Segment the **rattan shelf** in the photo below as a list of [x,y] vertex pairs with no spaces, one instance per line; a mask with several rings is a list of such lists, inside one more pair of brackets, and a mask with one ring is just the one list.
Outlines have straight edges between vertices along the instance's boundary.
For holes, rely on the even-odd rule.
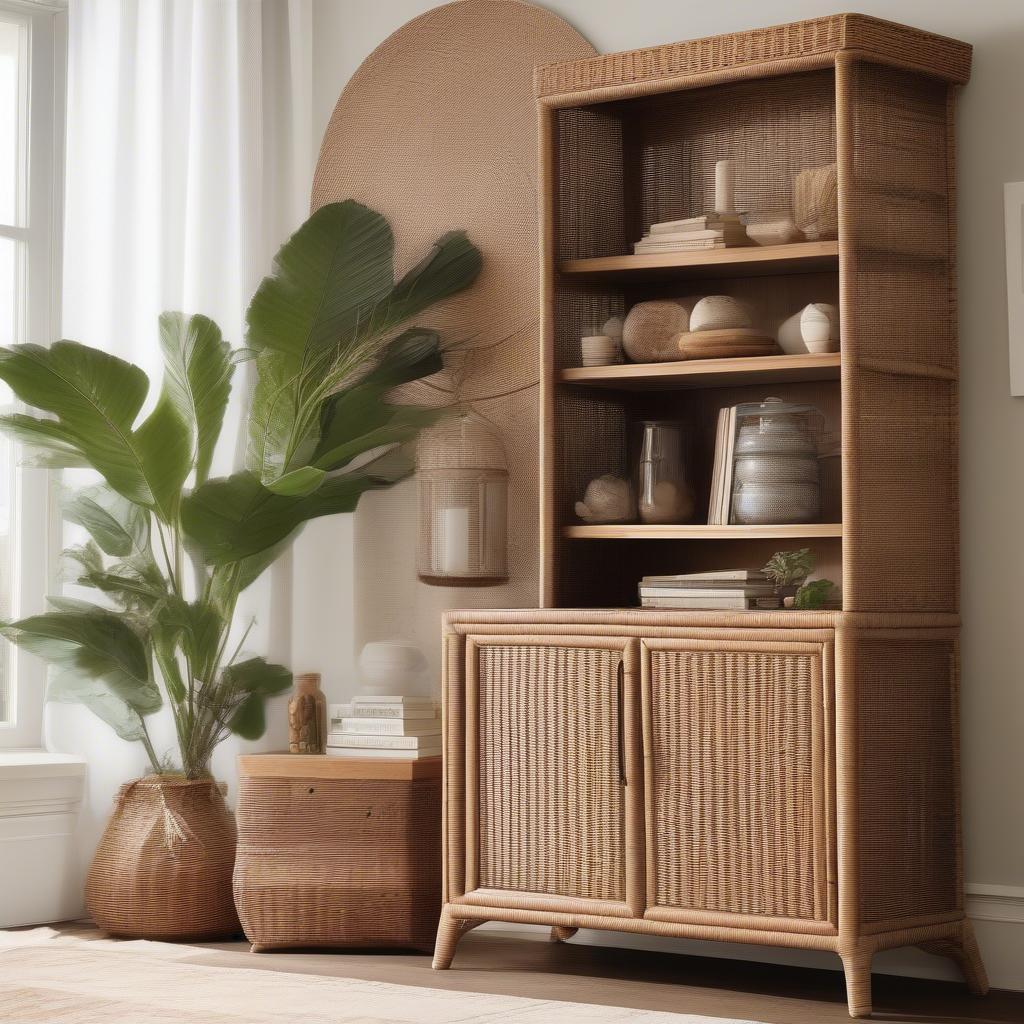
[[790,355],[698,360],[644,364],[622,364],[606,366],[566,368],[557,372],[556,379],[562,383],[623,390],[669,390],[737,385],[785,383],[836,380],[840,379],[841,353],[826,353],[819,355]]
[[558,271],[564,274],[579,275],[621,276],[633,279],[683,276],[688,278],[711,277],[740,277],[832,271],[838,270],[839,245],[837,241],[823,241],[764,247],[743,247],[665,255],[623,255],[558,261]]
[[[447,968],[463,932],[487,920],[547,924],[557,940],[579,928],[829,950],[843,960],[851,1015],[871,1013],[871,960],[878,950],[912,945],[956,960],[974,992],[988,986],[963,899],[958,732],[959,634],[954,118],[957,87],[970,73],[970,46],[876,19],[838,14],[813,21],[562,64],[538,70],[541,206],[541,610],[452,612],[445,624],[445,893],[434,966]],[[678,419],[689,441],[688,476],[698,511],[707,508],[719,410],[770,396],[818,408],[833,445],[822,465],[824,524],[771,526],[581,525],[574,510],[592,480],[606,474],[630,478],[636,424],[647,419]],[[810,302],[833,302],[840,311],[842,355],[696,361],[649,365],[580,368],[580,339],[646,299],[725,294],[745,300],[772,329]],[[699,216],[712,209],[715,161],[735,161],[737,207],[755,212],[791,208],[796,174],[835,163],[838,189],[838,241],[657,256],[624,256],[653,223]],[[821,575],[842,584],[842,609],[828,612],[668,611],[632,607],[641,576],[760,566],[781,547],[811,547]]]
[[617,524],[571,525],[563,528],[562,533],[566,539],[603,539],[648,540],[652,539],[719,540],[840,538],[843,534],[842,524],[811,523],[790,525],[728,525],[710,526],[705,524],[675,525],[647,524]]

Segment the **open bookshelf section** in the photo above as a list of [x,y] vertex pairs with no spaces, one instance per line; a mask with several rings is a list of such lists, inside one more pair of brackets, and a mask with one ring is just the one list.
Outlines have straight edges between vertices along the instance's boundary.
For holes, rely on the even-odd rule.
[[[782,352],[772,355],[677,360],[583,367],[580,338],[600,334],[609,318],[622,318],[639,303],[663,299],[692,305],[706,295],[724,296],[743,304],[759,334],[776,338],[784,322],[813,302],[839,306],[839,244],[836,238],[635,255],[632,247],[656,224],[702,217],[715,208],[716,162],[728,158],[734,170],[736,210],[758,212],[793,209],[795,181],[800,172],[837,163],[835,73],[825,69],[553,110],[552,231],[549,240],[550,317],[545,327],[548,364],[547,496],[548,602],[557,606],[635,606],[640,575],[762,566],[776,549],[813,547],[822,574],[841,584],[843,538],[840,453],[842,359],[839,353]],[[818,521],[741,524],[710,506],[720,410],[769,398],[812,407],[820,413],[822,446],[832,452],[822,476],[820,515],[794,510],[794,518]],[[684,441],[685,483],[694,503],[676,522],[642,522],[640,510],[623,521],[588,521],[589,505],[578,511],[591,482],[607,475],[638,489],[639,435],[646,420],[679,423]]]

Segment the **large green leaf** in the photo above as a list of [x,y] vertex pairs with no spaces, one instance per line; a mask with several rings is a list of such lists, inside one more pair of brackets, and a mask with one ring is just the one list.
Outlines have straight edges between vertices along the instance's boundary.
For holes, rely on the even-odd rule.
[[395,387],[437,373],[443,368],[438,334],[433,331],[413,328],[400,335],[385,348],[377,365],[356,384],[331,396],[323,406],[319,442],[311,457],[314,465],[323,470],[341,469],[356,456],[374,448],[411,439],[418,431],[436,419],[441,411],[410,406],[396,406],[386,403],[385,396]]
[[472,283],[480,269],[480,254],[461,231],[445,235],[426,258],[395,285],[393,278],[391,232],[384,217],[352,201],[324,206],[280,249],[273,275],[263,281],[247,313],[249,344],[260,353],[249,423],[247,466],[265,485],[307,465],[319,439],[321,405],[333,392],[361,376],[376,358],[383,338],[409,317]]
[[222,338],[220,330],[214,321],[202,315],[185,316],[178,312],[166,312],[160,315],[160,335],[165,367],[164,390],[180,417],[195,433],[195,479],[198,486],[207,479],[214,451],[221,429],[231,389],[231,380],[234,368],[230,346]]
[[292,682],[292,673],[283,666],[266,662],[263,658],[256,657],[228,666],[223,673],[223,684],[229,700],[244,694],[227,722],[229,730],[245,739],[256,740],[265,732],[265,700],[288,689]]
[[164,641],[172,641],[179,644],[194,674],[201,679],[206,679],[215,659],[224,621],[213,607],[202,601],[188,602],[176,595],[168,597],[155,611],[154,620]]
[[140,713],[112,692],[102,681],[83,677],[72,669],[54,677],[48,685],[47,700],[65,703],[81,703],[112,728],[121,739],[131,742],[144,740],[145,730]]
[[0,376],[23,402],[59,417],[56,428],[45,420],[37,420],[34,428],[28,425],[29,416],[3,422],[0,426],[20,434],[20,440],[28,440],[64,460],[78,456],[102,474],[112,488],[131,501],[155,510],[165,521],[173,521],[191,454],[187,427],[165,398],[136,432],[132,427],[148,391],[148,380],[141,369],[107,353],[70,341],[61,341],[48,348],[29,344],[0,349]]
[[85,676],[104,681],[112,693],[141,714],[151,713],[161,706],[160,692],[150,677],[148,659],[141,640],[119,616],[96,606],[90,611],[56,611],[28,617],[0,627],[0,633],[13,643],[63,669],[73,669]]
[[149,519],[147,513],[141,508],[104,485],[94,485],[80,490],[64,502],[63,513],[66,519],[85,528],[104,553],[114,556],[125,557],[133,553],[147,551],[149,543]]
[[367,490],[389,486],[411,473],[413,464],[403,452],[395,451],[374,460],[355,472],[329,478],[312,494],[302,497],[275,494],[260,483],[252,473],[243,472],[227,478],[209,481],[190,495],[181,506],[183,528],[208,564],[221,565],[246,559],[280,543],[302,524],[314,518],[354,510],[361,494]]
[[293,366],[298,367],[310,352],[334,345],[343,337],[351,335],[359,324],[369,320],[375,308],[386,298],[393,286],[393,236],[386,218],[353,200],[322,206],[283,244],[275,257],[272,274],[263,280],[252,299],[247,314],[247,344],[259,352],[269,349],[289,356]]
[[76,446],[74,436],[56,421],[17,413],[0,416],[0,430],[25,446],[26,452],[22,463],[56,469],[89,467],[89,462]]
[[113,599],[124,611],[149,612],[167,598],[168,582],[148,552],[134,553],[121,560],[105,565],[100,549],[92,540],[85,544],[69,547],[62,552],[65,565],[71,569],[68,576],[73,583],[99,590]]

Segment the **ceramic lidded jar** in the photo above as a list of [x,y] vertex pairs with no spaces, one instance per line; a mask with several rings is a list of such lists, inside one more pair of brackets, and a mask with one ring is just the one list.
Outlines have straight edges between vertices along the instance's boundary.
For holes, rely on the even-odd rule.
[[814,522],[820,518],[821,505],[817,437],[821,434],[823,418],[816,407],[786,403],[777,398],[766,398],[763,403],[743,405],[737,408],[737,429],[733,474],[732,521],[739,524],[778,524]]

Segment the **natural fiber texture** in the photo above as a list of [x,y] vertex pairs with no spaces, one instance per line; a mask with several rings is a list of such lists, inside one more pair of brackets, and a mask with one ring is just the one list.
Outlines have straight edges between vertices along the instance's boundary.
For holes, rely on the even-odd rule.
[[151,776],[122,786],[115,799],[115,808],[98,846],[86,880],[85,899],[88,912],[100,928],[114,936],[182,941],[226,937],[241,931],[232,899],[231,880],[235,854],[236,834],[234,818],[226,806],[219,785],[212,780],[190,780]]
[[380,779],[303,777],[301,758],[297,757],[292,779],[242,775],[238,806],[239,842],[234,884],[236,904],[245,934],[257,949],[296,947],[432,947],[440,910],[441,892],[440,841],[440,780],[389,781]]
[[825,823],[822,818],[821,765],[815,765],[812,704],[822,699],[814,690],[812,655],[787,653],[783,645],[777,652],[656,650],[651,654],[652,779],[654,864],[653,893],[658,906],[820,920],[826,917],[826,878],[817,873],[815,839],[824,839]]
[[490,645],[481,651],[478,676],[479,696],[480,887],[619,901],[625,898],[624,855],[621,822],[623,804],[618,757],[616,674],[621,657],[609,650]]
[[882,62],[915,68],[957,82],[965,82],[970,74],[971,48],[967,44],[882,20],[854,14],[839,15],[751,31],[687,41],[538,68],[536,89],[541,97],[601,90],[625,90],[639,86],[650,87],[665,79],[681,79],[676,85],[685,87],[686,79],[725,73],[739,69],[752,77],[765,73],[757,65],[770,67],[777,62],[834,58],[835,52],[845,49],[875,56]]
[[683,1024],[752,1024],[730,1019],[448,989],[319,975],[307,966],[302,974],[284,969],[254,970],[237,965],[237,954],[221,953],[217,967],[184,961],[206,953],[194,948],[180,949],[155,943],[109,946],[89,941],[39,941],[30,933],[20,933],[23,941],[0,951],[0,1004],[4,1021],[14,1024],[276,1024],[468,1024],[487,1021],[496,1024]]
[[355,72],[340,97],[324,137],[312,191],[312,207],[352,197],[382,212],[394,226],[396,271],[405,272],[445,230],[464,229],[483,254],[483,271],[473,287],[435,306],[418,323],[440,329],[445,343],[460,350],[448,358],[450,372],[407,396],[435,404],[467,403],[494,423],[509,459],[509,576],[507,584],[474,588],[433,588],[417,581],[415,548],[420,525],[415,481],[362,498],[355,519],[355,646],[384,636],[405,635],[433,653],[438,613],[451,606],[529,606],[537,603],[537,296],[538,292],[536,114],[532,69],[538,64],[593,55],[594,49],[566,22],[539,6],[513,0],[467,0],[434,8],[409,22],[381,44]]

